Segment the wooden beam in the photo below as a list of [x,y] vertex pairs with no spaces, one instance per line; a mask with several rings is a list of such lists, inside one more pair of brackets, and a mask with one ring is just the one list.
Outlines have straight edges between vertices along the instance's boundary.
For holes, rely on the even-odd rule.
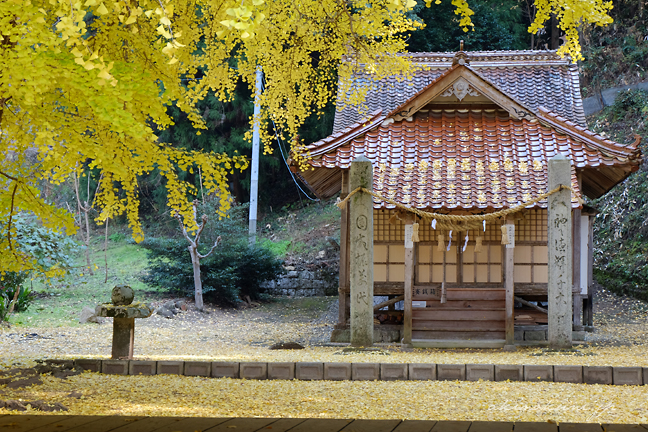
[[393,305],[398,302],[404,300],[405,295],[401,295],[392,299],[382,302],[374,306],[374,312],[375,312],[384,307],[388,306]]
[[514,296],[514,300],[525,305],[535,309],[543,313],[548,314],[548,310],[536,305],[521,298],[517,296]]
[[[340,240],[340,253],[339,276],[339,307],[338,328],[345,328],[349,317],[349,305],[347,301],[349,297],[349,252],[349,229],[348,225],[349,217],[349,204],[341,211]],[[342,171],[341,190],[340,198],[344,199],[349,194],[349,174],[348,170]]]
[[593,288],[594,284],[593,277],[593,227],[595,216],[590,215],[589,218],[588,241],[588,282],[587,280],[588,288],[587,304],[586,308],[587,314],[586,312],[587,319],[584,319],[584,323],[589,326],[593,326]]
[[573,286],[572,290],[573,296],[573,325],[576,326],[582,325],[581,315],[582,305],[582,299],[580,294],[581,288],[581,222],[581,209],[574,209],[572,212],[572,240],[573,244],[572,257],[573,266],[572,267],[572,280]]

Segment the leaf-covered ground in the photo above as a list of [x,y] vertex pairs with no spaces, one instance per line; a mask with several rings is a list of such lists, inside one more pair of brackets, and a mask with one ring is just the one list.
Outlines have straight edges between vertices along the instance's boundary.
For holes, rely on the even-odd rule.
[[[644,302],[614,295],[601,291],[595,304],[596,332],[588,334],[589,343],[578,346],[579,352],[564,355],[545,353],[539,348],[521,348],[512,353],[495,350],[447,350],[429,349],[401,350],[397,345],[385,347],[389,355],[377,355],[367,353],[341,354],[341,347],[327,344],[337,316],[337,310],[334,298],[279,299],[275,302],[244,310],[209,308],[206,314],[190,310],[170,320],[154,314],[151,318],[136,320],[135,339],[135,358],[155,360],[280,361],[432,363],[570,364],[625,366],[648,366],[648,305]],[[74,358],[78,357],[109,358],[112,340],[112,324],[109,318],[105,324],[87,324],[79,326],[26,326],[4,329],[0,334],[0,365],[27,364],[39,358]],[[301,343],[307,349],[286,351],[268,349],[273,343],[289,341]]]
[[[68,414],[304,417],[546,421],[644,423],[648,421],[648,386],[606,386],[557,383],[469,382],[345,382],[254,381],[171,376],[116,376],[84,373],[64,380],[45,375],[42,384],[15,390],[0,385],[0,399],[44,400],[49,403],[60,402],[70,409]],[[340,346],[325,346],[337,314],[332,298],[283,300],[246,310],[209,310],[208,315],[190,311],[170,320],[158,316],[136,321],[135,355],[137,359],[181,359],[185,360],[383,362],[558,364],[648,366],[648,308],[645,303],[602,292],[597,296],[596,331],[588,336],[590,343],[578,347],[578,352],[566,355],[548,353],[539,348],[523,348],[511,354],[497,350],[420,350],[404,351],[397,347],[385,347],[386,355],[364,353],[342,354]],[[11,327],[0,330],[0,369],[29,366],[41,358],[109,357],[113,326],[108,322],[100,325]],[[304,350],[269,350],[269,346],[280,341],[295,341],[307,346]],[[82,393],[82,398],[68,397],[72,392]]]
[[[50,403],[60,402],[70,409],[64,414],[91,415],[144,415],[225,417],[234,416],[383,419],[388,418],[409,419],[523,421],[646,423],[648,419],[648,386],[609,386],[555,383],[467,382],[437,381],[401,382],[261,381],[168,376],[120,376],[85,373],[65,380],[45,376],[44,384],[20,391],[0,390],[0,398],[29,400],[42,399]],[[84,395],[79,398],[69,396],[73,391]]]

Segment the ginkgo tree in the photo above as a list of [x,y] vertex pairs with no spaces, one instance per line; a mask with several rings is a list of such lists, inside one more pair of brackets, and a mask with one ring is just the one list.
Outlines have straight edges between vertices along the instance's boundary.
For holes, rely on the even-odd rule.
[[[138,176],[156,169],[164,176],[170,210],[179,212],[188,228],[196,229],[191,203],[196,188],[179,177],[179,170],[200,170],[206,191],[219,194],[223,214],[229,207],[226,174],[248,165],[240,155],[185,151],[158,141],[157,134],[172,123],[166,109],[172,102],[186,112],[198,131],[206,127],[195,103],[211,92],[224,101],[231,98],[240,79],[253,88],[255,70],[261,66],[265,75],[261,117],[253,120],[264,125],[271,121],[286,138],[293,138],[305,119],[334,96],[336,84],[360,69],[366,72],[368,82],[395,74],[407,80],[415,68],[401,53],[406,46],[406,35],[423,25],[409,17],[416,0],[3,0],[0,5],[0,147],[4,158],[0,170],[0,249],[0,271],[27,270],[36,264],[17,246],[11,219],[19,212],[34,212],[44,226],[66,233],[74,232],[73,217],[41,196],[38,185],[42,181],[61,183],[84,167],[102,172],[97,196],[98,222],[125,213],[136,241],[144,237],[138,216]],[[552,13],[557,16],[568,40],[560,51],[580,59],[577,29],[581,22],[606,24],[611,3],[600,0],[536,0],[537,18],[530,31],[537,31]],[[472,12],[466,0],[446,0],[455,5],[459,25],[470,32]],[[362,99],[362,91],[354,91],[345,102],[353,104]],[[269,128],[261,128],[266,145],[270,142]]]

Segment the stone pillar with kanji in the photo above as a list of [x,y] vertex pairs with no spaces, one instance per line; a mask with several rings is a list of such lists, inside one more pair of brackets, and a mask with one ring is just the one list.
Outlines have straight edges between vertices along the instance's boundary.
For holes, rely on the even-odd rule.
[[[365,347],[373,345],[373,204],[372,195],[358,191],[350,199],[350,215],[349,220],[350,234],[349,238],[350,242],[350,330],[351,345],[357,347]],[[350,169],[349,188],[352,193],[359,186],[372,191],[373,179],[371,161],[361,155],[353,161]]]
[[[548,338],[550,348],[557,349],[572,348],[572,220],[571,193],[568,188],[552,194],[548,198]],[[570,160],[563,155],[559,154],[549,160],[548,170],[549,192],[560,185],[571,186],[571,171]]]

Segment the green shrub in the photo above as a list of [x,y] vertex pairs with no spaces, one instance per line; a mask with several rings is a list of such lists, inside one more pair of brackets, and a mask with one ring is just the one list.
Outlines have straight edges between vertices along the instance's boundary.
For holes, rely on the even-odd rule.
[[124,234],[120,232],[116,232],[116,233],[111,234],[107,237],[113,242],[120,242],[124,241],[126,237],[125,236]]
[[[260,284],[265,281],[275,279],[282,268],[281,263],[276,254],[263,243],[249,245],[244,215],[246,210],[245,206],[236,206],[230,213],[230,217],[219,220],[214,217],[207,222],[199,248],[203,254],[209,251],[214,240],[219,234],[222,238],[222,242],[209,257],[201,259],[200,264],[204,300],[222,304],[234,304],[247,296],[254,300],[260,297]],[[186,239],[179,238],[169,239],[149,238],[141,244],[148,252],[149,263],[148,274],[142,279],[148,283],[181,295],[193,295],[194,291],[193,269]]]
[[13,311],[16,312],[22,312],[27,310],[33,301],[35,297],[28,288],[21,286],[27,277],[26,273],[22,272],[7,272],[2,276],[2,280],[0,280],[0,321],[6,320],[10,307],[11,301],[12,301],[17,289],[19,292]]

